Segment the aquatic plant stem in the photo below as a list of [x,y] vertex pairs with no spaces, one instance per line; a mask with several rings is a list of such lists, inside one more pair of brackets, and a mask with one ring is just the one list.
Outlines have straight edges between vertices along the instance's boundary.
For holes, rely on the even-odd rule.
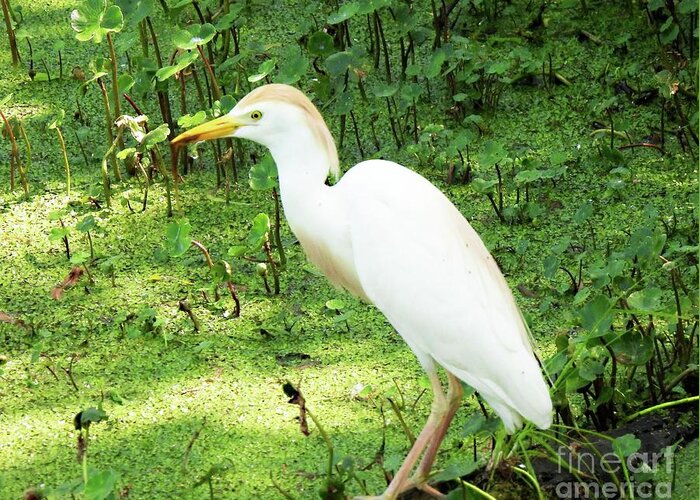
[[56,126],[55,129],[58,135],[61,148],[63,156],[64,166],[66,174],[66,181],[67,195],[70,196],[71,192],[71,175],[70,166],[68,160],[66,148],[64,139],[60,127]]

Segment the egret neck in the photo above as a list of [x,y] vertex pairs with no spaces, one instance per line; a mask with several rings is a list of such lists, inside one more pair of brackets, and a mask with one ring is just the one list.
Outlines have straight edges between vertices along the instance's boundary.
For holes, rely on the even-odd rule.
[[347,290],[358,297],[367,300],[355,268],[350,234],[346,225],[339,222],[346,220],[345,214],[346,209],[343,197],[339,196],[336,188],[326,185],[326,180],[331,170],[331,161],[328,157],[328,147],[319,142],[317,136],[311,128],[302,123],[293,132],[268,143],[269,148],[277,166],[281,198],[286,218],[291,229],[298,239],[310,261],[324,273],[332,283]]
[[[329,174],[329,161],[323,147],[321,147],[311,130],[302,123],[294,132],[276,141],[270,141],[269,148],[277,166],[281,197],[286,217],[293,231],[300,226],[300,222],[318,218],[325,219],[328,214],[323,210],[319,210],[319,205],[324,205],[324,209],[329,210],[326,205],[329,201],[325,182]],[[320,227],[325,227],[324,221],[319,219]]]

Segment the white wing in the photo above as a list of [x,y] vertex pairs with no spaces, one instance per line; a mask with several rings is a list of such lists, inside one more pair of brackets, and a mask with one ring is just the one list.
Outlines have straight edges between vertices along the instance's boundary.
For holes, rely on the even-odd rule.
[[525,327],[510,290],[496,264],[476,233],[464,218],[442,193],[420,175],[391,162],[372,160],[353,167],[334,188],[346,207],[356,272],[365,294],[384,314],[409,345],[425,368],[430,370],[433,360],[476,389],[501,417],[510,433],[522,424],[522,416],[544,429],[551,424],[552,405],[548,390],[532,351]]

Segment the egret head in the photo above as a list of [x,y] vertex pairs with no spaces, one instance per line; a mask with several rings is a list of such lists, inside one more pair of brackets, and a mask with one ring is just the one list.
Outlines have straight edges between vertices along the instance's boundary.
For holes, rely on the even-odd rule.
[[310,141],[326,156],[331,173],[336,177],[338,172],[338,158],[334,142],[322,116],[312,102],[300,91],[292,86],[280,84],[272,84],[259,87],[249,93],[227,114],[182,133],[171,142],[176,148],[187,143],[220,138],[232,137],[248,139],[258,143],[273,151],[282,145]]

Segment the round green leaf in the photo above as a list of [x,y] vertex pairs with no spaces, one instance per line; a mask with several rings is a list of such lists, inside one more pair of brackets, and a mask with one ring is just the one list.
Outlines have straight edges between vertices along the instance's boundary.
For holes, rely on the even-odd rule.
[[76,225],[76,229],[84,233],[91,231],[97,227],[97,223],[93,215],[89,215],[84,218]]
[[325,61],[325,66],[332,75],[341,75],[347,71],[350,66],[353,65],[354,59],[353,55],[347,51],[338,52],[329,56]]
[[276,165],[272,158],[268,153],[262,160],[251,167],[249,174],[249,185],[254,190],[267,190],[277,186],[277,177],[278,175]]
[[307,49],[312,56],[326,56],[331,54],[335,49],[332,36],[322,31],[318,31],[310,36],[307,43]]
[[121,30],[123,25],[123,16],[120,8],[116,5],[112,5],[108,7],[105,0],[86,0],[76,9],[71,12],[71,26],[76,33],[76,38],[80,41],[86,41],[91,39],[96,43],[100,43],[103,37],[108,32],[117,32]]
[[360,4],[352,2],[342,5],[338,11],[328,16],[327,22],[332,25],[341,23],[349,19],[359,12],[360,8]]
[[340,299],[330,299],[325,303],[325,307],[331,310],[338,311],[343,310],[345,307],[345,303]]
[[247,78],[250,83],[254,83],[263,79],[269,75],[274,69],[276,65],[276,59],[272,58],[267,60],[259,65],[257,73],[252,75]]
[[477,178],[472,181],[472,186],[477,193],[486,194],[492,192],[493,188],[498,184],[498,180],[486,180],[481,178]]
[[294,53],[284,59],[280,67],[278,75],[273,79],[277,83],[281,83],[289,85],[293,84],[300,80],[307,70],[309,65],[308,59],[299,53]]
[[662,308],[661,298],[662,300],[662,290],[658,288],[650,288],[631,293],[627,300],[628,304],[633,310],[645,312],[652,312],[657,311]]
[[216,33],[215,27],[211,23],[206,23],[202,25],[193,25],[184,30],[178,31],[173,38],[173,41],[178,48],[185,50],[189,50],[194,49],[198,46],[206,44],[213,38]]

